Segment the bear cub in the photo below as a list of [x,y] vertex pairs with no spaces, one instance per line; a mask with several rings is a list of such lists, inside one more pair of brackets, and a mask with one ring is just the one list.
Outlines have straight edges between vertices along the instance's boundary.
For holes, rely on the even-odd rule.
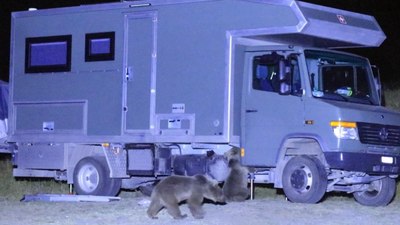
[[231,150],[227,151],[224,155],[228,161],[228,166],[230,170],[228,175],[224,183],[223,188],[224,195],[227,202],[231,202],[235,201],[237,202],[244,201],[250,197],[250,191],[248,187],[248,179],[249,169],[241,165],[240,160],[240,149],[236,148],[232,148]]
[[156,219],[156,215],[164,206],[168,213],[175,219],[181,219],[186,217],[188,215],[182,215],[178,204],[183,201],[186,201],[193,217],[199,219],[203,218],[205,213],[202,208],[203,199],[206,198],[215,202],[225,202],[224,196],[221,188],[219,187],[217,182],[209,179],[203,175],[196,175],[192,177],[174,175],[161,180],[155,187],[151,195],[151,202],[146,214],[151,218]]

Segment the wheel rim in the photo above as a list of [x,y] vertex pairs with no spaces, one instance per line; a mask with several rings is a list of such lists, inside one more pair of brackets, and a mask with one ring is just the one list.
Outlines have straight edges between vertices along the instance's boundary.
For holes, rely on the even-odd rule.
[[93,191],[98,187],[99,183],[99,173],[96,168],[92,165],[84,165],[80,170],[78,174],[78,180],[80,188],[85,192],[89,193]]
[[310,169],[306,166],[303,165],[298,168],[294,170],[290,177],[290,181],[291,185],[297,192],[302,193],[308,192],[311,188],[312,182],[312,173]]

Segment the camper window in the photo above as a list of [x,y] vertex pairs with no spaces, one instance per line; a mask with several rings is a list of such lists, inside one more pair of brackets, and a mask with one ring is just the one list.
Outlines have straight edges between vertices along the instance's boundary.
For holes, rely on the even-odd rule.
[[25,73],[34,73],[57,72],[65,72],[71,70],[71,43],[72,35],[65,35],[63,36],[52,36],[42,37],[26,38],[25,53]]
[[115,33],[113,32],[106,32],[104,33],[94,33],[86,34],[85,49],[85,60],[86,62],[97,61],[103,61],[114,60]]

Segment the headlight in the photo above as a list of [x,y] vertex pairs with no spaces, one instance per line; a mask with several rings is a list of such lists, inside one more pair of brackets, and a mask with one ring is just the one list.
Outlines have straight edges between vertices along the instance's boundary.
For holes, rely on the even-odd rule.
[[347,139],[356,140],[360,139],[358,137],[357,126],[355,122],[336,121],[332,121],[331,120],[330,125],[333,129],[334,135],[339,139]]

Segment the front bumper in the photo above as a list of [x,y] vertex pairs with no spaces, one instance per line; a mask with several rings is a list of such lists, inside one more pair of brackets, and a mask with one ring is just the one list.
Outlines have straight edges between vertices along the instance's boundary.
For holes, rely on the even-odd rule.
[[368,174],[381,175],[390,175],[399,174],[400,170],[399,166],[400,160],[400,156],[392,156],[376,154],[359,153],[337,152],[325,152],[324,154],[327,162],[331,169],[339,169],[343,170],[350,171],[364,172]]

